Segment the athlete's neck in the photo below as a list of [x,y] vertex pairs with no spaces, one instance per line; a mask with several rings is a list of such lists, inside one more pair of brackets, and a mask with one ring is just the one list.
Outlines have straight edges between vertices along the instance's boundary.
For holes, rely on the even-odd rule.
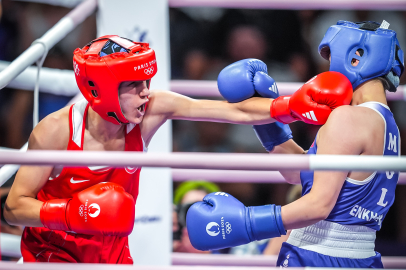
[[124,135],[123,131],[124,125],[117,125],[105,120],[89,106],[86,122],[86,129],[89,131],[93,138],[101,142],[119,138]]
[[355,89],[352,100],[351,105],[355,106],[366,102],[371,102],[371,101],[383,103],[383,104],[387,105],[387,103],[385,91],[382,82],[378,79],[374,79],[366,82],[360,85]]

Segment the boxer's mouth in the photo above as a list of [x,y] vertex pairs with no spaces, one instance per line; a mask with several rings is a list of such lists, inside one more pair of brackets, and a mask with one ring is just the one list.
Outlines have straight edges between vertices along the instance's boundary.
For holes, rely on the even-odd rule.
[[143,104],[136,109],[140,112],[144,112],[145,108],[145,103]]

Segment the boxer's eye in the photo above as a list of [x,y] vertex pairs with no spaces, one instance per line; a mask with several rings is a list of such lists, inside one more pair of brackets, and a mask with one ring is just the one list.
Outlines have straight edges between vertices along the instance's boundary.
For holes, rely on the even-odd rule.
[[[353,58],[351,62],[351,65],[355,67],[356,66],[359,64],[359,60],[354,58]],[[354,53],[358,56],[361,56],[362,57],[364,53],[364,50],[363,49],[359,49]]]

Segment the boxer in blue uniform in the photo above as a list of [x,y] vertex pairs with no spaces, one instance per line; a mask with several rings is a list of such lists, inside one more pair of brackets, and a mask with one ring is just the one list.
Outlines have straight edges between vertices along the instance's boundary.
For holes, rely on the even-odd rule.
[[[277,265],[283,267],[301,267],[305,266],[326,267],[382,268],[381,255],[374,250],[376,233],[382,226],[383,221],[394,200],[396,186],[400,173],[394,171],[378,172],[329,171],[281,172],[289,183],[303,185],[302,197],[296,201],[283,207],[274,205],[247,207],[229,194],[212,193],[206,196],[202,202],[196,203],[190,208],[187,217],[187,226],[192,244],[199,249],[215,249],[239,245],[256,240],[280,236],[288,230],[292,230],[288,240],[282,245]],[[381,24],[373,22],[354,23],[345,21],[340,21],[328,29],[319,47],[319,52],[322,57],[330,61],[330,71],[342,72],[350,81],[354,90],[351,105],[339,107],[332,112],[325,125],[321,127],[312,145],[306,154],[400,156],[400,137],[398,128],[386,100],[385,90],[395,92],[399,83],[399,78],[404,70],[403,53],[394,31],[389,29],[386,20]],[[271,153],[302,154],[306,152],[293,141],[289,126],[282,124],[273,123],[254,127],[259,138],[266,149]],[[213,234],[215,228],[219,233]]]

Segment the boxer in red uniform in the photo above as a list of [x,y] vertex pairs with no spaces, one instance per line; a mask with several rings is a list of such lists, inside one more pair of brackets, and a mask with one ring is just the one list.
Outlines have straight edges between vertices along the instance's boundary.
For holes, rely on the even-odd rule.
[[[333,108],[351,102],[352,88],[350,82],[341,74],[333,72],[324,74],[306,84],[291,97],[272,99],[276,86],[272,89],[273,81],[266,73],[266,65],[259,60],[249,59],[240,62],[241,81],[237,86],[245,89],[245,100],[237,103],[229,103],[225,101],[196,100],[167,91],[150,92],[149,88],[151,80],[158,70],[154,52],[147,43],[139,43],[115,36],[103,36],[91,42],[83,48],[75,50],[73,62],[77,83],[85,99],[49,115],[36,126],[29,139],[29,150],[122,151],[145,151],[155,132],[168,119],[176,119],[223,122],[242,124],[262,124],[271,123],[278,119],[300,120],[314,124],[315,118],[309,120],[305,113],[312,111],[323,125]],[[24,262],[68,262],[133,264],[128,247],[128,235],[132,232],[138,188],[140,168],[123,168],[93,167],[75,168],[51,166],[21,166],[7,200],[4,215],[9,224],[25,226],[21,247]],[[232,97],[242,92],[222,93]],[[253,97],[256,92],[267,98]]]

